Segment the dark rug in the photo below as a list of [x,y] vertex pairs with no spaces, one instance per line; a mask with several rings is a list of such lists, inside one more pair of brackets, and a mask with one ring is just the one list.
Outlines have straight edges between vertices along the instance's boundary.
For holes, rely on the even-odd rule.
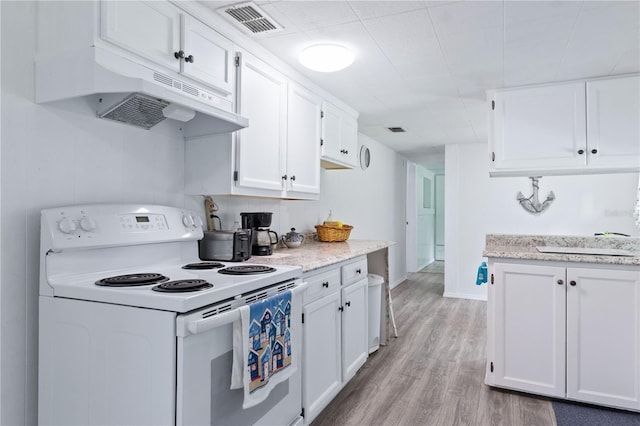
[[560,401],[553,401],[552,403],[555,413],[558,426],[640,426],[640,413],[636,413],[584,404]]

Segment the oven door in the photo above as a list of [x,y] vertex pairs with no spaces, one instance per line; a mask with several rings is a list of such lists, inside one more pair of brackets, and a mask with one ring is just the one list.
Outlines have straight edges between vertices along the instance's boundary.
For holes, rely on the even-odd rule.
[[[242,410],[244,394],[242,389],[230,389],[232,368],[233,350],[232,330],[234,321],[240,318],[238,309],[223,310],[227,307],[219,305],[202,309],[178,317],[177,328],[177,398],[176,425],[183,425],[288,425],[301,424],[301,369],[287,380],[277,385],[266,400],[256,406]],[[294,350],[301,351],[301,317],[291,325],[296,327],[297,342],[293,342]],[[211,315],[218,310],[224,312]],[[294,296],[301,299],[301,293]]]

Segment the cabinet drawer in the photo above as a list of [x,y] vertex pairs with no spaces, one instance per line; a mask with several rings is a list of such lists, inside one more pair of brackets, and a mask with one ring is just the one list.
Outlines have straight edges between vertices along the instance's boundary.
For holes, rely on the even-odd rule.
[[334,269],[327,270],[323,272],[312,274],[303,278],[308,283],[308,287],[303,299],[303,305],[319,299],[331,293],[339,290],[341,281],[340,280],[340,268],[332,268]]
[[342,268],[342,282],[343,286],[349,285],[357,281],[363,277],[366,277],[368,272],[367,265],[367,260],[364,256],[351,263],[345,264]]

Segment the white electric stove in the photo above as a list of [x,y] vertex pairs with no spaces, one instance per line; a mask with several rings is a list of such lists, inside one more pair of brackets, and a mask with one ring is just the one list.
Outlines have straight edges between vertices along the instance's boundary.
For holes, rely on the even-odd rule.
[[237,319],[237,307],[288,289],[303,288],[301,267],[264,265],[252,262],[202,262],[198,257],[197,241],[203,237],[201,218],[188,210],[156,205],[118,205],[96,204],[42,210],[41,220],[40,301],[39,424],[295,424],[301,421],[300,373],[277,386],[266,401],[248,410],[242,410],[242,390],[231,391],[226,384],[231,374],[232,322]]

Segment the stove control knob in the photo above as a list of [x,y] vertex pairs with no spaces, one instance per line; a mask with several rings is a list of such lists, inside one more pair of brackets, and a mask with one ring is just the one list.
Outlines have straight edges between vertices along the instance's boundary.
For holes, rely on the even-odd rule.
[[182,218],[182,221],[185,227],[190,227],[194,225],[194,221],[192,216],[188,215],[184,215]]
[[96,229],[96,224],[94,220],[89,217],[86,217],[86,216],[81,219],[80,224],[80,228],[86,232],[90,232]]
[[71,234],[75,232],[77,228],[75,222],[69,218],[64,218],[58,223],[58,227],[61,232],[67,234]]

